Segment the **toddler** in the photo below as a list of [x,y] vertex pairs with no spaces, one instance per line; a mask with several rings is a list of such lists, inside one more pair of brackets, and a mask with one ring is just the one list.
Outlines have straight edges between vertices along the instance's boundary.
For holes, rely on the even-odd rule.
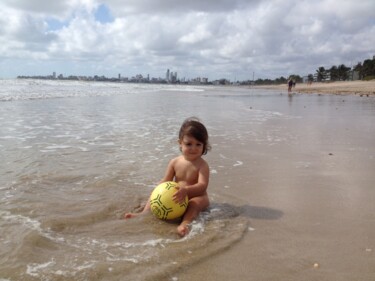
[[[177,228],[177,233],[182,237],[189,233],[189,225],[201,212],[209,206],[209,200],[207,190],[209,179],[209,167],[207,163],[202,157],[210,148],[207,131],[204,125],[196,118],[188,118],[183,123],[180,129],[178,142],[180,147],[181,155],[171,160],[168,165],[164,176],[160,182],[173,181],[178,182],[178,190],[173,196],[173,200],[178,203],[182,203],[187,194],[189,201],[187,209],[182,218],[181,222]],[[151,209],[149,199],[142,212],[145,213]],[[139,215],[135,213],[128,213],[123,216],[127,219]]]

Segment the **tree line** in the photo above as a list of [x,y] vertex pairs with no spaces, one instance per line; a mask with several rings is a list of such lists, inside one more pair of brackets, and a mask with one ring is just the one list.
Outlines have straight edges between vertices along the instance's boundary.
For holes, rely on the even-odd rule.
[[[352,81],[353,77],[349,75],[354,75],[356,71],[357,79],[362,80],[370,80],[375,79],[375,55],[373,59],[367,59],[362,62],[358,62],[353,68],[353,72],[350,73],[351,68],[346,66],[342,64],[338,66],[333,66],[329,69],[325,69],[323,66],[319,67],[316,71],[317,81],[324,81],[328,80],[333,81],[343,81],[351,79]],[[310,82],[312,78],[313,80],[313,75],[309,74],[308,79]]]
[[[354,72],[356,72],[357,78],[360,80],[370,80],[375,79],[375,55],[372,59],[367,59],[362,62],[358,62],[353,68],[353,72],[350,72],[351,68],[346,66],[343,64],[337,65],[339,66],[334,65],[327,69],[325,67],[321,66],[317,69],[315,75],[310,73],[307,77],[307,81],[312,82],[314,81],[314,75],[317,81],[343,81],[353,79]],[[303,79],[300,75],[293,74],[286,78],[282,76],[273,80],[271,79],[258,79],[254,81],[249,81],[251,80],[241,82],[242,85],[248,85],[252,84],[259,85],[272,85],[285,84],[290,79],[294,80],[297,84],[303,82]]]

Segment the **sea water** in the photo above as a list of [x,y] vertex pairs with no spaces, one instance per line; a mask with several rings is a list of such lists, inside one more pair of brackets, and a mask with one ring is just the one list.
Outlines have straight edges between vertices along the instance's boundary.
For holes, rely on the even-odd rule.
[[[0,98],[0,151],[1,155],[0,172],[0,222],[1,236],[0,277],[6,280],[155,280],[168,277],[179,268],[203,258],[228,246],[241,238],[248,227],[233,206],[215,203],[194,222],[191,233],[183,240],[175,234],[176,224],[163,222],[151,216],[124,221],[123,213],[140,209],[152,190],[161,178],[169,160],[179,154],[177,139],[179,127],[184,119],[190,116],[198,116],[207,124],[215,147],[215,134],[220,136],[220,115],[235,118],[236,108],[232,107],[229,111],[221,99],[207,97],[205,89],[200,87],[51,81],[25,80],[2,80]],[[212,165],[213,174],[218,173],[218,168]]]
[[[205,86],[163,85],[62,81],[22,80],[0,80],[0,244],[0,280],[176,280],[175,273],[229,248],[253,230],[246,205],[236,189],[235,174],[247,165],[233,149],[243,148],[241,153],[248,153],[250,145],[271,148],[281,143],[294,144],[299,142],[299,131],[286,130],[288,122],[300,122],[304,106],[290,106],[301,101],[308,106],[311,98],[291,97],[276,91],[265,91],[254,89]],[[209,162],[211,174],[209,192],[211,206],[194,221],[190,234],[183,238],[176,236],[176,224],[157,220],[152,214],[124,221],[122,214],[141,210],[150,193],[162,177],[169,160],[180,154],[177,142],[179,128],[183,120],[191,116],[199,117],[208,129],[212,150],[204,158]],[[282,217],[282,212],[268,209],[268,215],[275,219]],[[329,97],[334,104],[341,105],[341,97]],[[313,102],[316,106],[323,97],[315,96]],[[299,163],[301,169],[311,164],[307,161]]]

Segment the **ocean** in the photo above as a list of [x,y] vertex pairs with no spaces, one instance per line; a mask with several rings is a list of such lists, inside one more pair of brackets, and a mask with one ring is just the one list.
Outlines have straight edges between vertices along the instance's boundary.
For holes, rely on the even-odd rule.
[[[294,151],[303,156],[291,159],[293,168],[299,174],[316,169],[312,151],[322,151],[328,159],[327,165],[336,165],[329,160],[337,153],[329,148],[339,146],[365,155],[367,169],[374,168],[375,118],[375,104],[373,100],[351,96],[325,95],[288,95],[280,92],[241,87],[228,87],[140,84],[39,80],[0,80],[0,250],[0,281],[36,280],[179,280],[179,273],[216,256],[225,255],[226,251],[257,234],[256,220],[270,221],[283,220],[286,211],[283,207],[261,198],[262,204],[243,194],[245,190],[267,187],[267,182],[273,173],[263,174],[255,168],[263,166],[262,159],[279,163]],[[175,232],[176,224],[158,220],[152,214],[128,220],[122,220],[124,213],[140,210],[150,193],[162,177],[169,160],[180,154],[177,142],[179,127],[185,118],[197,116],[207,127],[212,148],[205,157],[210,166],[210,184],[208,189],[211,205],[192,225],[191,233],[182,239]],[[280,194],[279,200],[291,200]]]

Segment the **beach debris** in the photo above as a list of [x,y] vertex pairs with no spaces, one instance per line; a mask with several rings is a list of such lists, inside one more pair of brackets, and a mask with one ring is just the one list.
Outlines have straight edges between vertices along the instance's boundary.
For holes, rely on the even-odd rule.
[[370,248],[366,248],[366,252],[372,252],[372,249]]
[[314,263],[313,267],[315,268],[319,268],[319,264],[318,263]]
[[329,153],[330,156],[333,156],[333,153]]
[[239,166],[243,165],[243,162],[241,161],[237,161],[234,165],[233,163],[233,167]]

